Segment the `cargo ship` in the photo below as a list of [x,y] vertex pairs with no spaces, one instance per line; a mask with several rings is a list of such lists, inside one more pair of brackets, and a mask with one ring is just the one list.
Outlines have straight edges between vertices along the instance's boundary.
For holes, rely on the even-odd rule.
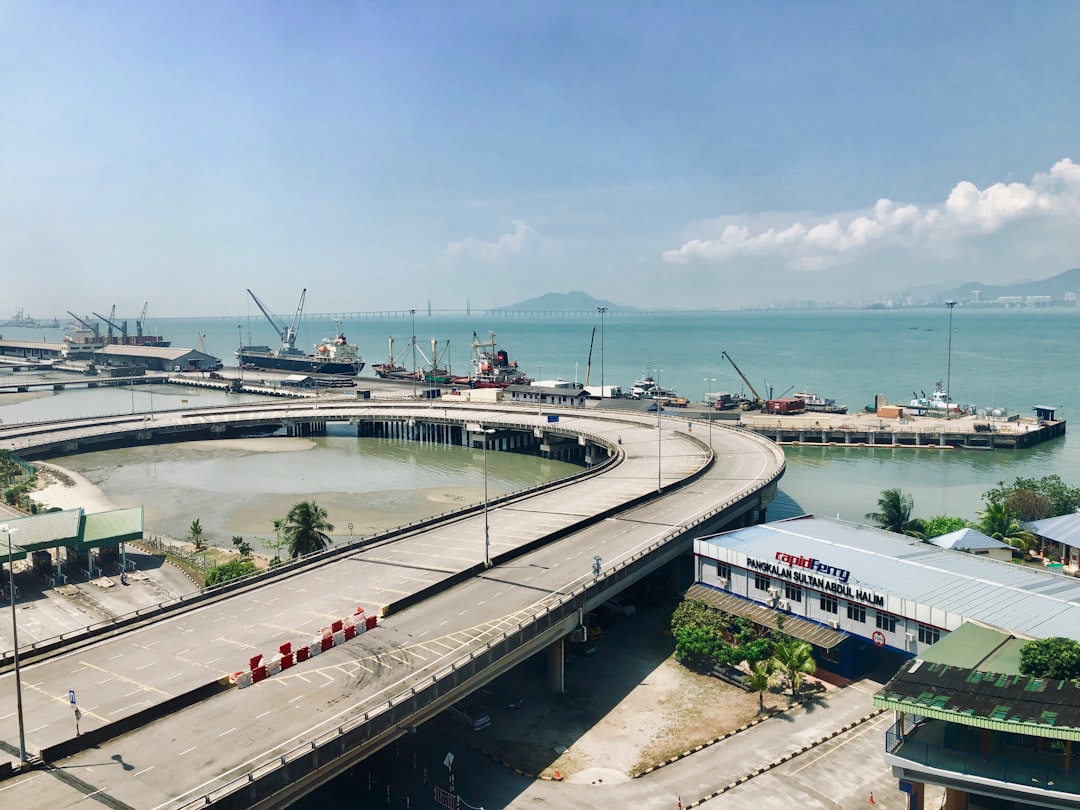
[[466,384],[473,388],[504,388],[514,384],[527,384],[531,382],[523,371],[519,369],[516,361],[510,361],[506,350],[496,349],[495,332],[491,331],[489,341],[480,341],[474,331],[472,347],[473,351],[472,364],[473,372],[470,377],[450,377],[450,382]]
[[295,347],[296,335],[306,295],[306,289],[302,292],[295,316],[290,324],[286,326],[273,316],[249,288],[248,293],[281,337],[281,347],[276,350],[264,345],[240,346],[235,353],[241,368],[278,370],[306,374],[326,374],[356,376],[363,370],[364,363],[355,344],[350,344],[341,330],[340,321],[336,325],[334,336],[325,338],[314,347],[315,351],[309,354]]

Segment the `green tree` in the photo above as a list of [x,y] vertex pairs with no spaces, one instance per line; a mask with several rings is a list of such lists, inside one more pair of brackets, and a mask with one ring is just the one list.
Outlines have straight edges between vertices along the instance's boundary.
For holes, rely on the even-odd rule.
[[702,624],[690,623],[681,627],[675,635],[675,657],[686,665],[696,669],[708,669],[726,657],[724,649],[727,645],[722,636],[713,629]]
[[253,561],[241,559],[235,559],[208,569],[205,586],[210,587],[257,573],[258,569]]
[[1037,546],[1037,539],[1033,533],[1025,529],[1013,511],[1002,501],[990,501],[980,516],[979,531],[992,538],[1006,543],[1022,551],[1031,551]]
[[197,552],[201,551],[205,549],[205,544],[204,531],[201,525],[200,519],[193,520],[189,529],[189,535],[191,540],[194,545]]
[[232,543],[239,553],[241,559],[250,559],[253,550],[251,544],[244,541],[242,536],[237,535],[232,537]]
[[1003,501],[1021,521],[1026,522],[1080,511],[1080,488],[1067,486],[1058,475],[1049,475],[1038,479],[1017,477],[1013,483],[1008,485],[1002,482],[984,494],[984,500],[990,502]]
[[924,535],[925,539],[932,539],[952,532],[971,527],[971,522],[964,518],[945,515],[938,515],[924,521]]
[[1020,670],[1023,674],[1038,677],[1071,680],[1080,678],[1080,642],[1070,638],[1052,637],[1028,642],[1022,647],[1020,653]]
[[776,645],[773,658],[776,668],[785,674],[791,686],[793,697],[797,697],[801,690],[803,680],[805,675],[812,675],[816,670],[816,663],[813,658],[811,644],[795,639],[789,639]]
[[751,663],[750,672],[743,681],[744,685],[752,692],[756,692],[759,697],[759,712],[764,711],[763,697],[765,692],[776,686],[779,681],[778,674],[775,670],[771,660],[767,661],[762,660]]
[[284,519],[282,532],[288,543],[290,557],[295,558],[323,550],[330,544],[331,539],[327,533],[333,530],[333,525],[329,523],[326,510],[314,502],[302,501],[292,507]]
[[924,523],[920,520],[911,518],[913,500],[910,494],[904,493],[897,488],[883,490],[878,500],[879,511],[867,513],[865,517],[875,522],[877,526],[888,531],[915,537],[923,537]]

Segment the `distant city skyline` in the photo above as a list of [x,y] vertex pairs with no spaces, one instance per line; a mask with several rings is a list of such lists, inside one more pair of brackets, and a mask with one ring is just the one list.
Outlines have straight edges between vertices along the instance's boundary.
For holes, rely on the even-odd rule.
[[1080,111],[1070,100],[1078,78],[1072,33],[1080,23],[1080,6],[1071,2],[910,4],[890,7],[850,2],[708,3],[434,2],[234,5],[206,2],[54,4],[11,0],[0,17],[6,122],[0,137],[0,318],[110,311],[132,318],[149,302],[149,318],[226,315],[250,311],[248,287],[279,314],[290,312],[305,287],[308,312],[496,308],[550,293],[580,290],[623,307],[691,309],[820,303],[861,305],[899,298],[912,289],[1047,278],[1080,265],[1080,156],[1073,152]]

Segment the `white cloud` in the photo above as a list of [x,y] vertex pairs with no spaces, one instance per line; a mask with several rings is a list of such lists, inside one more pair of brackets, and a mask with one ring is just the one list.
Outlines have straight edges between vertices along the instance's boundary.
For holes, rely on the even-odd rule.
[[982,190],[969,181],[959,181],[941,205],[925,207],[880,199],[868,210],[812,217],[780,226],[754,228],[727,218],[700,225],[702,229],[719,235],[694,238],[677,248],[662,252],[662,260],[673,265],[693,262],[722,263],[749,257],[782,259],[791,270],[818,270],[853,260],[881,248],[898,246],[914,251],[946,250],[963,240],[984,239],[1017,222],[1038,220],[1058,223],[1080,215],[1080,165],[1065,157],[1046,173],[1036,174],[1030,183],[996,183]]
[[497,264],[512,255],[522,253],[538,240],[537,232],[521,220],[513,220],[513,232],[501,234],[493,241],[485,241],[471,237],[449,243],[444,250],[444,257],[450,259],[464,258],[491,264]]

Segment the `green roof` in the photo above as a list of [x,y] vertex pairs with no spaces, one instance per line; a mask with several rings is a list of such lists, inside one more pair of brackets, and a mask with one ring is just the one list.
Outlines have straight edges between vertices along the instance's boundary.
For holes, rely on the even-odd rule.
[[[13,548],[13,559],[24,559],[27,552],[53,549],[62,546],[73,546],[79,550],[111,545],[141,539],[143,535],[143,506],[86,514],[82,508],[33,515],[0,522],[7,525],[14,531],[11,538],[13,546],[17,546],[20,551]],[[0,555],[6,560],[6,547],[0,551]]]
[[1030,736],[1080,741],[1080,686],[1076,682],[1022,675],[1019,671],[1019,650],[1027,641],[990,628],[966,623],[922,653],[922,657],[910,660],[873,698],[873,705],[953,723]]
[[90,514],[84,517],[81,536],[77,544],[79,550],[95,547],[118,544],[123,542],[141,539],[143,532],[143,506]]

